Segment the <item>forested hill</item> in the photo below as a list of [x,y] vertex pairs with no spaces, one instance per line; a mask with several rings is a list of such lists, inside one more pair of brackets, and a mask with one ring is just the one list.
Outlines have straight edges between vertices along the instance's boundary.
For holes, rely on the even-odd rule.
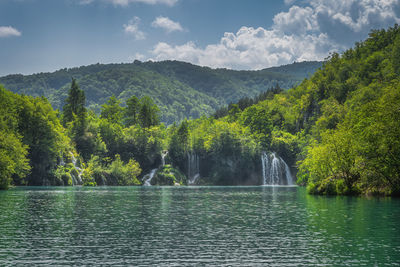
[[141,97],[146,95],[151,97],[160,108],[162,116],[161,120],[167,124],[181,120],[186,117],[197,118],[204,114],[209,115],[216,109],[231,102],[235,102],[244,97],[252,97],[278,84],[282,88],[290,88],[312,74],[321,66],[323,62],[304,62],[255,71],[238,71],[223,69],[213,69],[206,67],[202,67],[179,61],[147,62],[134,61],[134,63],[118,64],[97,64],[68,69],[63,69],[50,73],[42,73],[30,75],[23,75],[17,74],[0,77],[0,83],[10,90],[16,93],[34,96],[47,96],[54,109],[61,109],[70,87],[71,77],[75,78],[85,93],[88,106],[96,111],[100,111],[100,106],[105,103],[110,96],[114,95],[124,103],[129,98],[134,95]]
[[[222,127],[226,132],[230,125],[236,129],[241,125],[243,130],[250,129],[250,136],[260,145],[262,150],[276,153],[297,170],[297,183],[307,185],[309,193],[322,194],[375,194],[400,195],[400,27],[396,25],[386,30],[373,30],[364,42],[356,43],[354,47],[341,54],[333,53],[320,69],[299,85],[286,91],[272,90],[250,101],[230,105],[224,110],[217,112],[218,121],[229,124]],[[240,154],[240,149],[228,153],[236,156]],[[241,138],[247,138],[248,134],[244,133]],[[243,166],[239,166],[235,173],[240,171]],[[256,104],[248,107],[247,102]],[[245,168],[249,169],[251,165],[247,163]],[[199,138],[208,140],[208,136]],[[235,134],[231,129],[231,137]],[[236,144],[241,141],[237,137]],[[207,127],[200,125],[199,129]],[[223,165],[219,162],[216,166]],[[209,122],[201,122],[205,125]],[[251,144],[247,141],[242,143]],[[221,118],[221,114],[226,116]]]
[[[88,111],[84,106],[85,94],[74,79],[71,84],[63,111],[59,113],[53,110],[46,98],[15,94],[0,86],[0,189],[15,185],[169,185],[182,184],[225,185],[263,185],[291,184],[296,180],[298,184],[307,185],[309,193],[328,194],[373,194],[400,195],[400,27],[396,25],[386,30],[373,30],[367,39],[340,55],[333,53],[320,69],[289,91],[276,87],[251,99],[243,99],[222,109],[213,116],[181,121],[168,127],[160,123],[158,108],[149,97],[130,97],[123,108],[115,97],[111,97],[101,108],[100,116]],[[256,81],[265,70],[254,72],[237,72],[225,70],[212,70],[178,62],[145,63],[137,62],[133,64],[109,65],[98,65],[56,72],[61,75],[81,73],[80,83],[88,88],[89,80],[94,89],[118,88],[118,81],[132,90],[115,94],[122,98],[141,88],[136,84],[147,85],[148,92],[157,92],[156,99],[165,101],[161,108],[176,108],[168,100],[181,92],[194,94],[184,101],[205,101],[196,96],[203,96],[215,102],[230,94],[215,88],[212,92],[222,94],[213,96],[205,91],[207,80],[212,76],[222,84],[230,79],[237,79],[228,90],[236,89],[251,79]],[[190,79],[190,70],[200,75],[197,87],[204,91],[194,89],[196,75]],[[290,71],[291,65],[278,69],[284,73]],[[20,76],[21,82],[34,76]],[[251,78],[240,78],[241,74]],[[289,174],[297,174],[295,179]],[[179,72],[184,69],[188,74]],[[163,64],[169,67],[160,68]]]

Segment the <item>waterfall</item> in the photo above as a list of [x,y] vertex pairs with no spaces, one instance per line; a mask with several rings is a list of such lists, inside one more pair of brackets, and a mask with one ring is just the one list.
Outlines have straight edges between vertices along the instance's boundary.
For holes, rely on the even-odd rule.
[[72,163],[74,167],[77,171],[78,173],[78,177],[75,177],[75,175],[71,173],[71,177],[72,179],[73,185],[82,184],[82,180],[81,176],[84,170],[77,166],[77,160],[72,152],[70,152],[71,158]]
[[147,180],[145,180],[143,185],[146,186],[151,186],[151,181],[153,178],[155,174],[158,169],[159,168],[154,168],[156,169],[152,169],[150,173],[145,175],[143,178]]
[[285,162],[285,170],[286,174],[287,182],[288,185],[292,185],[294,184],[292,175],[291,174],[290,170],[287,164]]
[[262,166],[263,181],[263,185],[293,185],[293,179],[288,166],[284,160],[281,157],[277,156],[275,152],[268,154],[264,152],[261,156]]
[[200,174],[198,173],[196,173],[192,179],[189,179],[188,184],[192,185],[196,184],[197,180],[200,178]]
[[157,170],[161,167],[165,166],[165,158],[168,154],[168,151],[166,150],[161,152],[161,166],[159,166],[159,168],[152,169],[150,172],[143,177],[144,183],[143,185],[146,186],[151,186],[151,181],[153,178]]
[[162,166],[165,166],[165,158],[168,154],[168,151],[163,151],[161,154]]
[[72,186],[74,186],[78,184],[77,180],[74,174],[72,173],[70,173],[72,181]]
[[200,177],[199,164],[199,156],[195,153],[189,152],[187,153],[188,163],[188,184],[195,184]]

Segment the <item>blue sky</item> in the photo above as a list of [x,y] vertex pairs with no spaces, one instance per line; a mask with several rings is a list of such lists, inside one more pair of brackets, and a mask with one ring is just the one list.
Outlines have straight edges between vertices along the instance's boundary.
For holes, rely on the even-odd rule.
[[136,59],[143,60],[157,60],[176,59],[212,67],[221,67],[237,69],[258,69],[305,60],[322,60],[333,51],[343,51],[357,41],[365,39],[372,28],[384,28],[400,22],[400,0],[204,0],[0,0],[0,75],[15,73],[28,74],[97,63],[109,63],[130,62]]

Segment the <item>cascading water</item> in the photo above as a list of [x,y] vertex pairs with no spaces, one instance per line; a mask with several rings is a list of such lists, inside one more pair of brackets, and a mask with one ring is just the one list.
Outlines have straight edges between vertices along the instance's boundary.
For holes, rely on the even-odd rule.
[[158,169],[159,168],[154,168],[156,169],[152,169],[150,173],[145,175],[143,178],[145,179],[144,184],[142,185],[147,186],[151,186],[151,181],[153,178],[155,174]]
[[[146,174],[143,178],[144,182],[143,185],[146,186],[151,186],[151,181],[153,178],[158,169],[159,168],[155,168],[150,171],[150,173]],[[162,152],[161,153],[161,167],[165,166],[165,158],[168,154],[168,151],[166,150]]]
[[77,170],[78,174],[76,178],[72,172],[71,175],[73,186],[80,184],[82,184],[82,181],[81,176],[84,170],[77,166],[77,161],[73,153],[71,152],[70,151],[71,159],[72,163],[74,167]]
[[195,185],[197,181],[200,177],[200,174],[198,173],[196,173],[193,178],[188,181],[189,185]]
[[195,184],[200,177],[199,164],[199,156],[195,153],[187,153],[188,161],[188,184]]
[[288,166],[284,160],[278,156],[277,156],[275,152],[268,154],[264,152],[261,156],[262,166],[263,181],[263,185],[293,185],[293,179]]
[[288,185],[292,185],[294,184],[292,175],[291,174],[290,170],[287,164],[285,162],[285,170],[286,174],[287,182]]
[[168,151],[163,151],[161,154],[162,167],[163,166],[165,166],[165,158],[168,154]]

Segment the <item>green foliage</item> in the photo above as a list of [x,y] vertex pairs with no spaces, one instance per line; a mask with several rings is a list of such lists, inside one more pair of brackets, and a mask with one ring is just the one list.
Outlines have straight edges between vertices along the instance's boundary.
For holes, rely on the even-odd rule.
[[54,176],[55,180],[54,184],[56,185],[71,186],[73,185],[72,179],[70,171],[73,168],[69,168],[59,165],[54,171]]
[[116,180],[118,185],[140,185],[140,183],[138,179],[137,178],[140,174],[142,170],[141,169],[139,165],[135,160],[131,159],[130,159],[128,163],[126,164],[121,160],[119,155],[118,154],[115,156],[115,160],[109,165],[108,172],[111,178],[111,179]]
[[175,168],[170,165],[166,164],[166,165],[159,169],[156,173],[151,182],[152,182],[153,185],[168,185],[172,186],[177,184],[182,185],[187,185],[187,179],[185,175],[182,172]]
[[185,119],[177,128],[174,124],[171,128],[169,134],[170,137],[168,151],[169,151],[169,155],[172,161],[173,165],[178,167],[182,170],[185,170],[186,166],[185,162],[187,154],[189,150],[189,134],[188,123]]
[[0,86],[0,149],[2,180],[2,188],[8,187],[11,183],[18,185],[22,184],[35,185],[39,185],[45,182],[53,179],[53,171],[57,164],[58,152],[70,148],[69,139],[65,134],[56,112],[52,108],[45,98],[34,98],[26,96],[20,96],[7,91]]
[[[297,63],[290,65],[258,71],[237,71],[222,69],[213,69],[197,66],[187,63],[174,61],[154,62],[148,62],[142,63],[135,60],[135,63],[125,64],[99,64],[69,69],[62,69],[52,73],[43,73],[31,75],[11,75],[0,78],[0,83],[4,84],[8,89],[20,94],[35,96],[46,96],[55,109],[62,109],[66,98],[70,101],[69,90],[71,86],[71,77],[75,77],[86,96],[87,107],[99,113],[101,107],[113,94],[123,103],[134,96],[138,97],[149,96],[160,109],[161,113],[160,120],[168,125],[186,118],[198,118],[203,115],[209,115],[216,109],[224,105],[235,102],[244,97],[252,97],[278,84],[283,88],[289,88],[298,83],[321,66],[321,62],[311,62]],[[73,119],[69,110],[69,106],[66,106],[68,115],[63,124]],[[83,103],[82,99],[77,97],[78,102]],[[74,113],[79,116],[75,109]],[[132,122],[126,125],[131,126]]]
[[119,185],[123,186],[132,185],[142,185],[138,179],[138,177],[142,171],[140,167],[138,162],[133,159],[131,159],[125,164],[117,153],[114,160],[110,162],[102,162],[98,156],[95,156],[91,158],[87,165],[87,167],[84,171],[82,177],[83,181],[83,185],[89,186],[100,185]]
[[142,169],[148,171],[153,168],[158,167],[160,163],[160,151],[162,151],[164,147],[164,143],[166,138],[166,130],[164,125],[160,125],[147,128],[143,128],[137,125],[131,127],[123,129],[123,136],[122,143],[120,151],[121,157],[124,161],[128,161],[131,158],[133,158],[139,162]]
[[[88,161],[92,155],[98,155],[96,156],[106,155],[108,151],[107,150],[106,144],[103,140],[100,130],[104,128],[99,127],[105,125],[100,123],[104,120],[100,120],[92,111],[88,112],[87,125],[82,135],[76,136],[74,138],[79,152],[85,161]],[[72,130],[69,134],[70,136],[74,136]]]
[[65,103],[62,116],[62,120],[65,127],[67,126],[68,134],[74,143],[76,148],[78,152],[82,154],[85,159],[89,159],[89,154],[93,153],[90,146],[89,136],[87,132],[87,111],[85,107],[85,95],[84,91],[80,89],[75,79],[72,80],[70,91],[68,91],[68,96]]
[[87,162],[87,166],[84,170],[82,175],[83,185],[90,185],[88,186],[97,185],[107,185],[107,179],[108,175],[106,169],[103,165],[99,157],[100,156],[92,156],[90,160]]
[[140,103],[140,99],[135,96],[131,96],[126,102],[127,108],[126,106],[125,113],[125,125],[128,127],[136,124],[139,123],[139,119]]
[[86,114],[85,101],[85,95],[83,91],[84,90],[79,89],[79,87],[75,79],[72,79],[71,88],[68,93],[68,96],[65,101],[66,103],[63,108],[63,122],[64,126],[78,118],[79,121],[83,122],[85,118]]
[[305,82],[288,93],[294,94],[298,112],[299,123],[306,129],[313,140],[308,147],[304,147],[306,157],[301,161],[299,176],[302,183],[308,183],[308,189],[310,193],[328,194],[355,194],[359,193],[390,194],[395,195],[400,193],[400,178],[399,174],[400,158],[400,127],[399,118],[400,83],[397,76],[398,68],[398,49],[400,30],[397,25],[387,30],[372,31],[369,38],[365,42],[356,44],[355,48],[347,51],[341,56],[335,54],[310,80]]
[[0,130],[0,189],[6,189],[12,184],[13,177],[19,182],[26,176],[30,169],[26,156],[28,152],[27,150],[27,146],[22,144],[21,140],[11,132],[7,132],[3,130]]
[[199,162],[199,173],[203,183],[212,184],[230,185],[250,183],[258,183],[259,175],[255,175],[259,158],[258,145],[251,136],[248,128],[242,126],[236,122],[229,122],[225,120],[215,120],[212,118],[203,118],[193,121],[183,121],[179,127],[174,126],[170,127],[169,156],[174,166],[179,168],[181,172],[189,174],[188,166],[195,163],[189,163],[190,158],[196,157]]
[[110,123],[117,124],[122,124],[123,110],[123,109],[120,105],[121,101],[117,99],[113,94],[107,101],[106,104],[102,104],[101,114],[101,118],[106,120]]
[[139,108],[139,115],[138,113],[139,124],[144,128],[149,128],[149,127],[158,125],[160,123],[159,114],[160,111],[158,107],[154,104],[153,100],[149,97],[148,96],[144,96],[144,97],[140,99]]
[[[143,169],[145,173],[160,166],[160,152],[168,149],[168,161],[173,164],[161,167],[153,179],[156,184],[186,184],[195,172],[200,175],[202,184],[258,184],[260,179],[260,151],[275,151],[292,166],[298,164],[297,184],[307,185],[308,192],[316,194],[400,194],[400,81],[398,77],[400,69],[400,30],[397,25],[387,30],[373,30],[366,41],[359,43],[341,55],[334,53],[315,74],[287,92],[282,91],[280,87],[295,82],[288,73],[296,73],[296,78],[312,71],[312,64],[298,64],[252,72],[204,68],[180,62],[141,63],[112,65],[98,65],[57,72],[57,77],[63,81],[65,73],[73,72],[89,96],[89,105],[104,103],[109,96],[115,94],[101,108],[101,117],[84,109],[85,95],[73,79],[63,114],[65,130],[46,99],[15,95],[0,87],[0,188],[6,188],[12,184],[71,184],[71,175],[78,175],[71,164],[56,167],[59,156],[76,149],[87,164],[82,176],[84,185],[140,185],[138,177]],[[10,76],[2,79],[15,84],[23,84],[25,79],[35,80],[33,76]],[[188,120],[183,118],[208,114],[220,104],[229,105],[217,111],[213,117]],[[52,92],[50,98],[56,103],[63,93],[57,92]],[[167,128],[159,121],[165,122],[180,121]],[[276,87],[261,94],[272,82]],[[63,82],[53,81],[55,86],[63,86]],[[42,74],[49,79],[51,74]],[[126,101],[126,108],[120,105]],[[248,98],[257,94],[256,98]]]

